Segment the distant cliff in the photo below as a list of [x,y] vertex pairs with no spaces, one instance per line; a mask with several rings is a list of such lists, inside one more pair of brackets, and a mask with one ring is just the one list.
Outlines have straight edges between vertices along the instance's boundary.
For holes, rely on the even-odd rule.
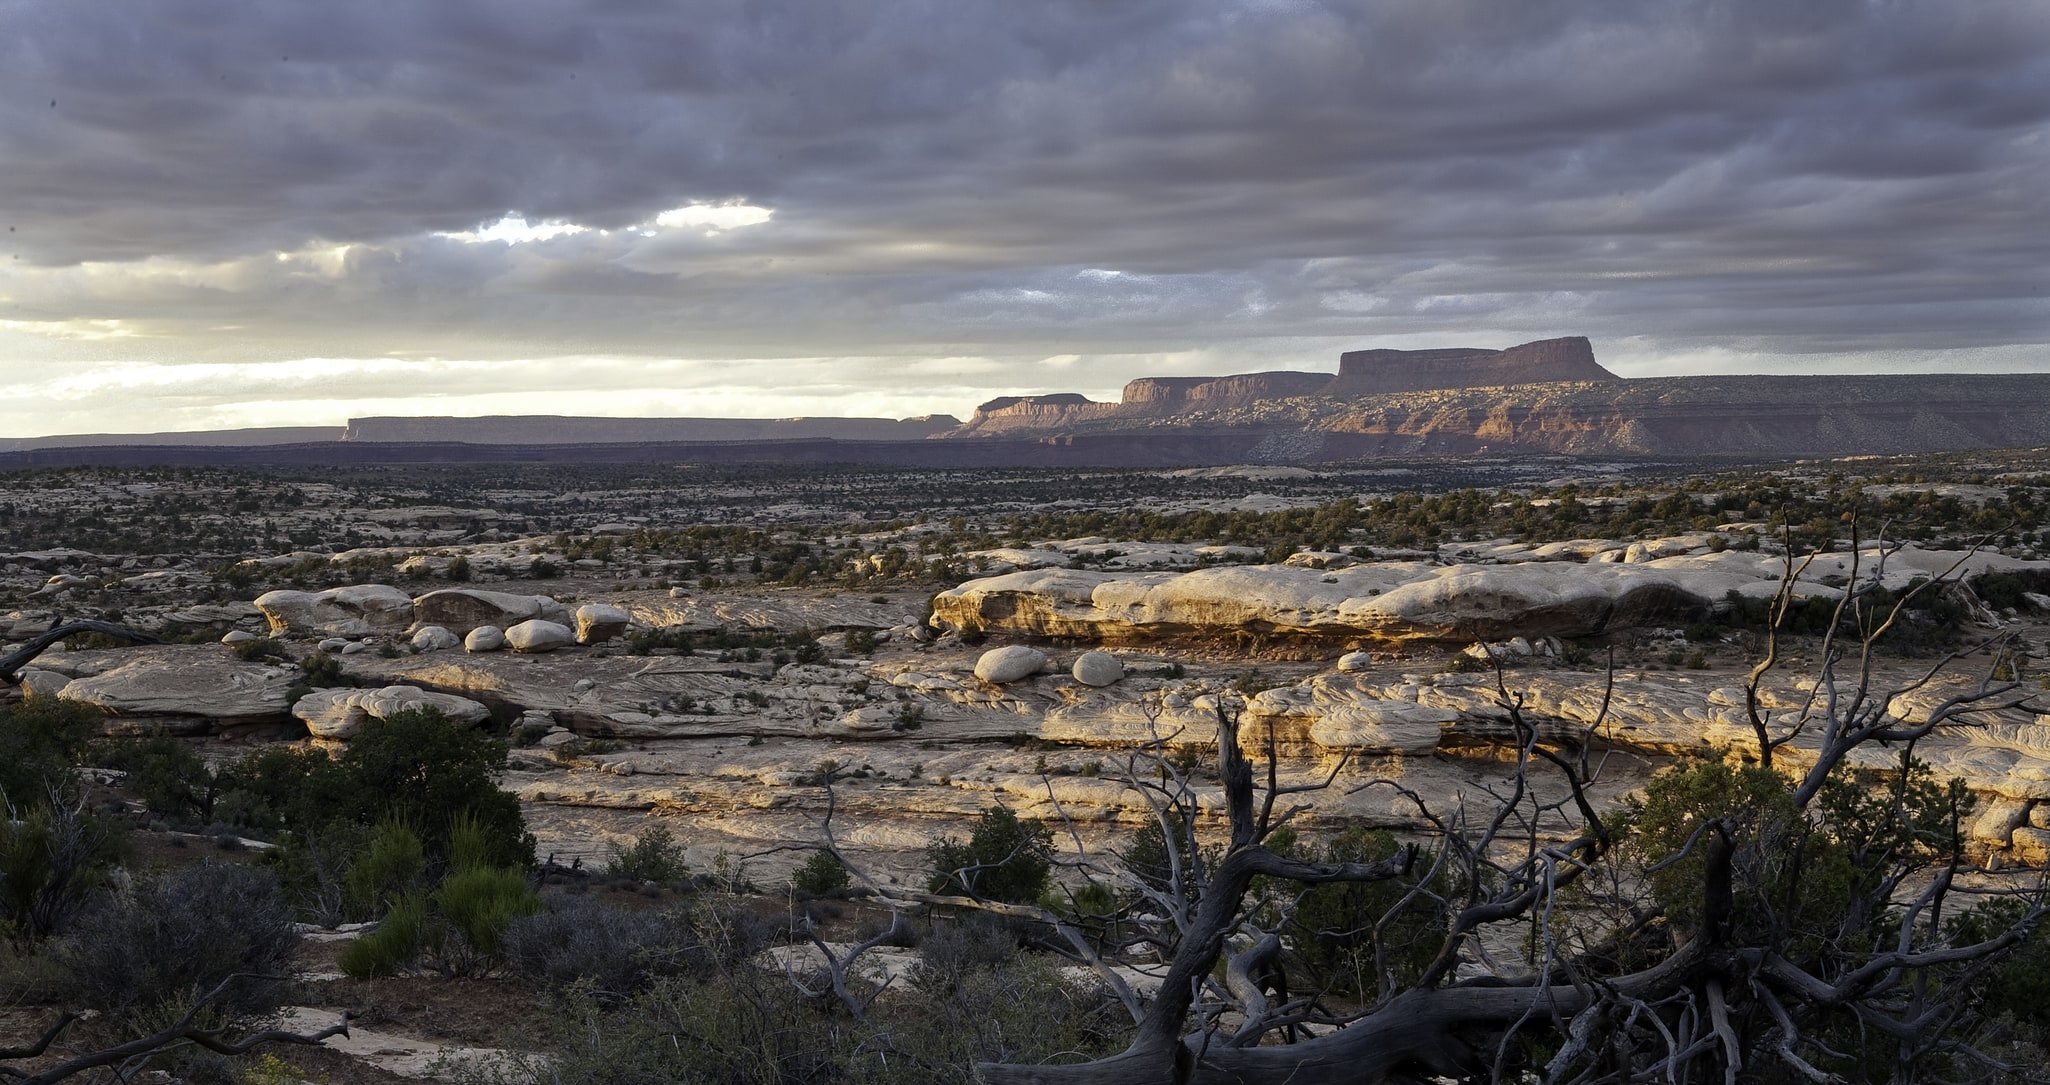
[[1498,387],[1545,383],[1620,380],[1596,362],[1588,338],[1567,337],[1528,343],[1502,350],[1463,348],[1432,350],[1360,350],[1341,354],[1339,374],[1321,391],[1323,395],[1344,398],[1419,390]]
[[1307,397],[1348,398],[1417,390],[1507,386],[1570,381],[1614,381],[1620,379],[1595,362],[1590,342],[1582,336],[1531,342],[1506,349],[1462,348],[1434,350],[1363,350],[1341,354],[1339,374],[1292,371],[1271,371],[1215,377],[1147,377],[1128,382],[1118,403],[1095,402],[1075,393],[1001,397],[980,405],[966,424],[947,436],[983,436],[1069,427],[1095,422],[1167,418],[1188,413],[1247,408],[1266,402]]
[[917,440],[954,429],[961,423],[951,416],[929,416],[900,420],[884,418],[829,418],[745,419],[713,418],[617,418],[523,415],[464,417],[375,417],[351,419],[341,439],[348,442],[419,443],[459,443],[497,445],[542,444],[599,444],[803,440],[890,441]]
[[1276,371],[1225,377],[1145,378],[1128,383],[1120,403],[1098,403],[1074,394],[1013,397],[985,404],[948,437],[1194,439],[1239,443],[1256,462],[1310,462],[1358,458],[1518,451],[1596,455],[1683,457],[1726,455],[1767,458],[2050,446],[2050,375],[1733,376],[1620,379],[1597,363],[1588,339],[1568,336],[1499,350],[1472,348],[1418,351],[1364,350],[1342,354],[1338,375]]

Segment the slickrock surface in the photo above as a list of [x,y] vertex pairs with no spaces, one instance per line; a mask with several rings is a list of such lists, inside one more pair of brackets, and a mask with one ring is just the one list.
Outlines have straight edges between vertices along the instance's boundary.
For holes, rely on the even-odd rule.
[[[1699,616],[1733,592],[1742,597],[1771,598],[1787,568],[1783,558],[1756,551],[1718,550],[1677,540],[1606,545],[1583,564],[1572,563],[1573,544],[1475,546],[1469,549],[1482,563],[1375,562],[1328,570],[1289,564],[1221,567],[1182,573],[1122,573],[1061,568],[1028,570],[970,581],[934,598],[935,620],[955,627],[1115,642],[1252,632],[1385,642],[1466,642],[1524,636],[1580,637]],[[1993,570],[2050,570],[2050,562],[1908,549],[1882,559],[1877,550],[1864,553],[1859,575],[1897,589],[1955,566],[1972,574]],[[1836,598],[1853,570],[1849,555],[1827,557],[1810,565],[1796,585],[1802,596]]]

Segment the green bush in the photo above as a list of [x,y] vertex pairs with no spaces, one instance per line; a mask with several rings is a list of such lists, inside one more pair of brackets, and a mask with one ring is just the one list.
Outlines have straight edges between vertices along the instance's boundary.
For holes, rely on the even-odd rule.
[[232,769],[232,791],[222,802],[258,828],[284,829],[302,836],[319,836],[337,823],[373,826],[385,821],[401,822],[417,833],[430,861],[448,861],[452,831],[459,818],[470,817],[483,835],[483,846],[489,863],[524,868],[533,864],[533,837],[525,831],[517,797],[498,788],[494,777],[505,768],[507,745],[482,732],[455,724],[434,710],[416,710],[369,722],[337,757],[324,752],[272,748],[250,755]]
[[969,840],[964,843],[948,836],[927,847],[933,870],[928,880],[929,891],[1011,903],[1030,903],[1039,899],[1048,884],[1052,857],[1052,831],[1038,819],[1022,819],[1005,807],[993,806],[984,810]]
[[159,734],[143,737],[123,737],[106,742],[92,752],[92,759],[102,767],[118,769],[127,774],[126,787],[154,815],[179,820],[193,820],[203,824],[213,821],[215,803],[224,781],[188,743],[174,736]]
[[52,792],[68,792],[73,786],[72,766],[77,763],[102,718],[97,711],[86,706],[35,695],[0,714],[0,805],[10,804],[20,810],[47,802]]
[[343,878],[343,898],[345,911],[349,918],[358,920],[371,919],[383,914],[402,896],[417,889],[426,876],[427,866],[426,854],[418,834],[400,822],[386,821],[376,828],[369,844],[349,865]]
[[427,920],[427,903],[421,895],[414,893],[400,897],[386,913],[376,928],[347,944],[337,958],[337,965],[345,975],[359,979],[390,977],[411,966],[421,952],[422,930]]
[[608,844],[610,856],[605,872],[608,877],[627,879],[636,882],[669,885],[680,882],[690,874],[681,846],[676,843],[673,832],[664,826],[653,826],[638,834],[631,845],[623,848],[615,841]]
[[[1354,996],[1372,996],[1379,990],[1382,971],[1397,985],[1413,984],[1441,947],[1446,923],[1442,903],[1449,895],[1449,884],[1430,886],[1431,892],[1412,894],[1420,878],[1408,876],[1373,882],[1336,882],[1304,887],[1282,931],[1304,976],[1314,988]],[[1402,847],[1388,831],[1353,827],[1327,842],[1315,858],[1328,863],[1372,863],[1393,857]]]
[[286,648],[275,640],[265,637],[260,637],[252,640],[241,641],[230,646],[233,653],[240,659],[247,662],[260,662],[266,660],[289,662],[292,658]]
[[376,930],[353,943],[337,961],[346,975],[362,978],[392,975],[418,961],[449,977],[487,975],[504,961],[504,934],[514,921],[545,910],[521,869],[488,865],[481,861],[486,849],[482,832],[473,822],[457,825],[451,872],[430,891],[413,890],[402,894],[394,901]]
[[815,897],[828,895],[848,888],[851,883],[850,874],[839,858],[830,851],[819,848],[792,874],[792,890],[799,895]]

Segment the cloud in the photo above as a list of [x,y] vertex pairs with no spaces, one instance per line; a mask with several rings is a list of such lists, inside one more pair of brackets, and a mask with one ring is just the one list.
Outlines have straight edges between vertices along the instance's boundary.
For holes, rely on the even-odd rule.
[[[2043,358],[2050,230],[2050,9],[2032,0],[1781,3],[1777,0],[1254,2],[931,2],[767,5],[711,0],[689,11],[622,0],[367,0],[356,4],[111,1],[0,7],[0,226],[0,366],[269,364],[307,358],[438,357],[585,373],[594,395],[622,373],[571,358],[675,359],[830,358],[883,402],[929,403],[930,388],[895,377],[923,359],[1002,358],[1003,373],[963,376],[961,411],[993,389],[1111,388],[1170,354],[1218,368],[1327,368],[1341,348],[1587,335],[1682,369],[1690,359],[1744,357],[1763,369],[1820,368],[1872,356],[1947,367]],[[803,394],[783,379],[762,377],[756,401]],[[450,395],[440,370],[412,379],[416,395]]]

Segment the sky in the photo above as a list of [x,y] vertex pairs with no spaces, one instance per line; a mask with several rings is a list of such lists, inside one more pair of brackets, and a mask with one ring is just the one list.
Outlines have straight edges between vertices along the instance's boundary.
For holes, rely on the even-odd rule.
[[0,0],[0,436],[332,424],[365,415],[960,415],[993,396],[1073,390],[1108,399],[1135,376],[1334,369],[1343,349],[1484,346],[1582,334],[1618,374],[2050,371],[2050,4],[2039,0],[694,0]]

